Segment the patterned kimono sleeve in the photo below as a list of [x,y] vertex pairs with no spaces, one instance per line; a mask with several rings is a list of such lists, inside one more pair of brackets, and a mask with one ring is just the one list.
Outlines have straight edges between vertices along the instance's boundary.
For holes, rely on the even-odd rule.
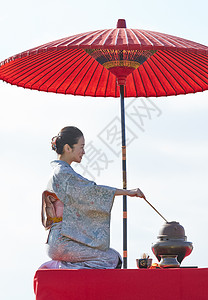
[[101,185],[96,185],[96,183],[85,178],[75,173],[74,174],[64,173],[60,173],[54,177],[53,184],[53,189],[56,194],[61,201],[65,204],[71,204],[75,201],[81,205],[88,205],[93,206],[93,209],[100,211],[104,211],[108,214],[110,212],[112,207],[116,189],[112,187]]

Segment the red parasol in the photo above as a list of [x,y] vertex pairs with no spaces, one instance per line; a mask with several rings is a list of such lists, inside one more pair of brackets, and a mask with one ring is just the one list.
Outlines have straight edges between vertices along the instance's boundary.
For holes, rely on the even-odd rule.
[[[15,85],[27,88],[50,92],[98,97],[119,97],[119,87],[116,82],[116,73],[120,80],[124,79],[123,84],[126,76],[125,93],[125,97],[154,97],[193,93],[206,90],[208,86],[208,47],[180,38],[151,31],[125,28],[125,20],[119,20],[116,29],[100,30],[76,35],[56,41],[48,43],[43,45],[13,56],[1,63],[0,72],[0,79]],[[107,62],[115,62],[110,66]],[[145,62],[149,54],[150,57]]]
[[[0,63],[0,79],[15,85],[26,88],[49,92],[97,97],[121,97],[122,141],[123,185],[126,189],[126,153],[125,128],[124,97],[156,97],[201,92],[208,89],[208,47],[182,38],[151,31],[135,29],[127,29],[125,20],[119,19],[116,29],[99,30],[76,35],[45,44],[13,56]],[[123,220],[124,229],[124,268],[127,268],[127,215],[126,196],[123,200],[124,208]]]

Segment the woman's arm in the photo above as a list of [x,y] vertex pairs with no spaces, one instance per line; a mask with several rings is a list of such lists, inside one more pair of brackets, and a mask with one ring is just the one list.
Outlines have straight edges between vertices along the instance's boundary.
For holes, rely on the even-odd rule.
[[138,188],[136,189],[127,190],[123,189],[117,189],[115,193],[115,196],[124,195],[132,197],[138,197],[146,199],[145,196],[142,191]]

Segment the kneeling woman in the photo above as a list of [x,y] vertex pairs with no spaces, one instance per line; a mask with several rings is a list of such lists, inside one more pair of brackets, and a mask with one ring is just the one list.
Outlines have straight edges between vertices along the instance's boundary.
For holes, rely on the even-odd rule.
[[42,222],[45,228],[50,230],[47,243],[48,250],[48,254],[52,261],[42,265],[41,268],[52,268],[85,269],[85,268],[108,269],[121,268],[121,259],[119,253],[113,249],[109,248],[110,242],[110,215],[115,195],[122,195],[132,196],[146,198],[140,189],[128,190],[118,189],[108,186],[98,185],[94,182],[87,179],[76,173],[71,166],[72,162],[80,163],[84,154],[84,149],[85,141],[82,132],[76,127],[69,126],[62,129],[57,136],[52,139],[52,149],[56,151],[58,155],[58,159],[52,162],[53,172],[46,190],[43,194],[42,209]]

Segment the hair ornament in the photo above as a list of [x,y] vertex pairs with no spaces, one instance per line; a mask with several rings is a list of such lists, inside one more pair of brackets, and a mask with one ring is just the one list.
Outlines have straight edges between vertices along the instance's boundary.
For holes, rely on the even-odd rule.
[[54,136],[51,141],[52,150],[57,151],[57,147],[56,143],[58,136]]

